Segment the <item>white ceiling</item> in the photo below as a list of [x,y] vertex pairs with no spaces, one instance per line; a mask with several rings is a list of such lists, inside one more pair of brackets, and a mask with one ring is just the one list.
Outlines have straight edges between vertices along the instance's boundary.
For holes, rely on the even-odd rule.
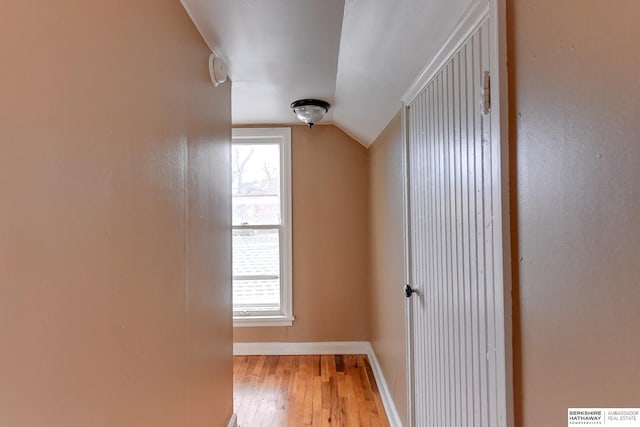
[[400,108],[400,98],[446,40],[449,33],[473,0],[345,0],[314,0],[181,0],[210,47],[227,61],[232,82],[232,120],[234,124],[280,124],[296,122],[289,106],[292,101],[303,98],[320,98],[331,103],[332,107],[322,123],[334,123],[366,146],[370,145]]

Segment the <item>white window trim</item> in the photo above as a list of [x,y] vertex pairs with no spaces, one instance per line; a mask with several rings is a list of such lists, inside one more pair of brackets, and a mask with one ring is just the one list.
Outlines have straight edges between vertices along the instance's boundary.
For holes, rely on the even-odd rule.
[[291,203],[292,196],[291,189],[291,128],[233,128],[232,133],[232,143],[265,143],[265,140],[272,140],[280,144],[281,182],[281,191],[282,223],[280,229],[280,287],[281,315],[253,315],[241,316],[233,315],[233,327],[278,326],[291,326],[294,320],[292,305],[292,283],[293,279],[292,270],[292,236]]

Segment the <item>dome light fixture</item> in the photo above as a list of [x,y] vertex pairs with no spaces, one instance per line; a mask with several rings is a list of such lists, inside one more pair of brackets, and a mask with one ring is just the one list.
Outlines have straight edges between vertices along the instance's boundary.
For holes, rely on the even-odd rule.
[[330,104],[324,101],[316,99],[301,99],[291,103],[291,107],[298,119],[306,124],[310,128],[316,123],[320,121],[328,111]]

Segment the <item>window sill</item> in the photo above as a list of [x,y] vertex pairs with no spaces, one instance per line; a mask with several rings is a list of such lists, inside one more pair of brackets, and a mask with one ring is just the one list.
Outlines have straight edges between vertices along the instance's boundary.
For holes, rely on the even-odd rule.
[[294,318],[293,316],[249,316],[241,317],[239,316],[235,317],[234,315],[233,322],[233,327],[271,327],[292,326]]

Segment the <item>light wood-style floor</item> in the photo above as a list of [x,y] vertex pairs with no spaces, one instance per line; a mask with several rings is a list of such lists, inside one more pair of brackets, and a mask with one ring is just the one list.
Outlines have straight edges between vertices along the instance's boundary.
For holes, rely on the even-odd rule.
[[234,410],[238,417],[239,427],[288,427],[311,426],[377,427],[389,426],[377,386],[366,355],[316,355],[312,356],[234,356]]

